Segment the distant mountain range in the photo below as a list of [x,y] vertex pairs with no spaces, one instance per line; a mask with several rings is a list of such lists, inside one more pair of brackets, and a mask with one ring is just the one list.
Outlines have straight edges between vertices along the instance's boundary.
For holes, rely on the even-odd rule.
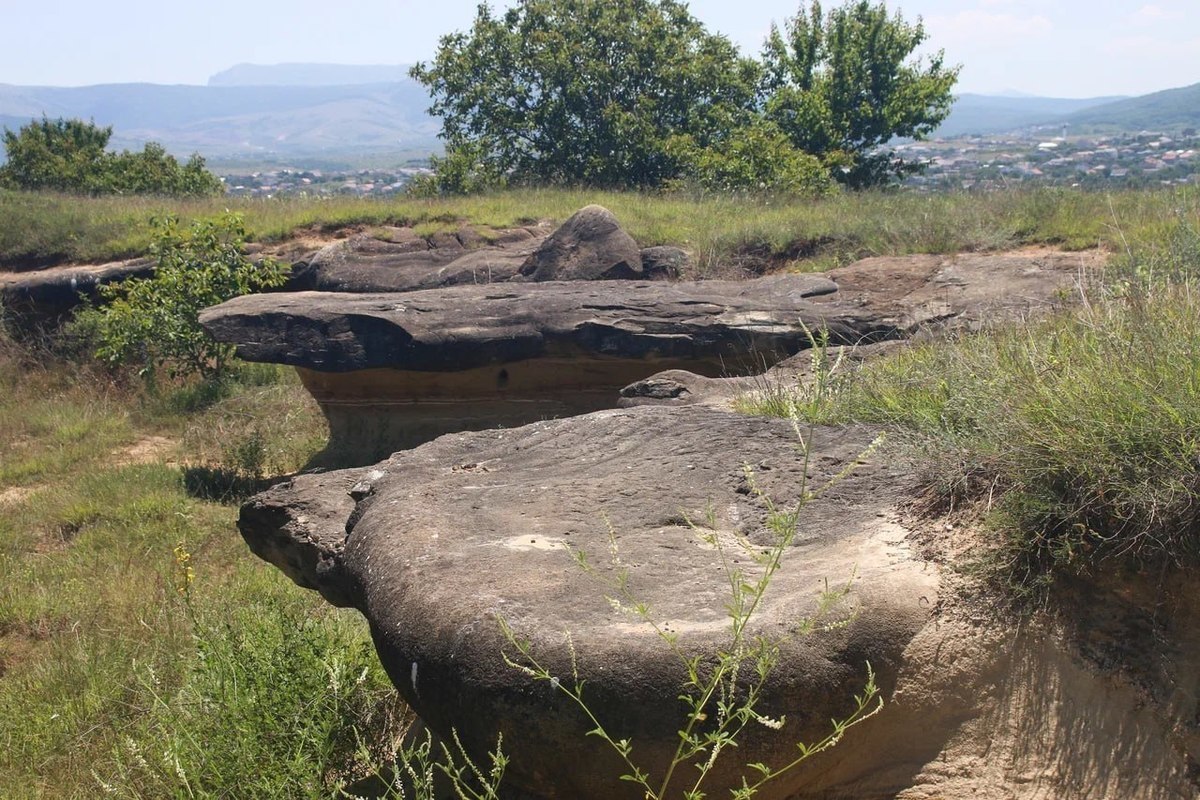
[[289,63],[273,65],[260,65],[244,63],[210,76],[207,86],[340,86],[408,81],[409,65],[348,65],[305,63]]
[[37,117],[76,117],[114,128],[113,146],[139,148],[146,141],[158,141],[178,156],[198,152],[209,158],[269,156],[298,159],[365,156],[374,153],[425,155],[438,149],[439,122],[426,114],[430,99],[424,87],[407,77],[406,67],[362,67],[339,65],[288,64],[269,67],[242,64],[211,77],[208,85],[113,84],[71,88],[0,85],[0,124],[14,130]]
[[[441,124],[426,114],[430,101],[424,87],[407,77],[407,68],[400,65],[357,66],[297,63],[268,66],[241,64],[212,76],[206,86],[143,84],[115,84],[73,88],[0,85],[0,125],[15,129],[40,116],[83,118],[114,127],[114,146],[138,148],[147,140],[158,141],[179,156],[199,152],[210,159],[267,159],[303,161],[372,157],[420,157],[440,149],[436,136]],[[943,137],[1000,133],[1040,126],[1050,128],[1066,124],[1070,133],[1169,130],[1200,126],[1200,84],[1133,98],[1105,97],[1078,99],[962,94],[937,135]]]
[[1084,99],[1061,99],[1034,97],[991,96],[972,94],[960,94],[950,115],[936,134],[946,138],[974,134],[993,134],[1037,127],[1051,128],[1066,125],[1069,134],[1138,132],[1143,130],[1174,131],[1190,127],[1200,127],[1200,83],[1136,97],[1104,97]]

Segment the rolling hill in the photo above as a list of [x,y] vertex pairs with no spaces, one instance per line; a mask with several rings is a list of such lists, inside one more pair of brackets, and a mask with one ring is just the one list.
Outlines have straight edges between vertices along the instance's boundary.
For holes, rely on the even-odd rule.
[[1006,132],[1045,123],[1049,120],[1056,120],[1086,109],[1100,108],[1122,98],[1114,97],[1103,97],[1083,99],[996,96],[967,93],[959,95],[948,118],[936,132],[936,136],[946,138],[977,134],[982,135]]
[[1200,83],[1121,100],[1069,114],[1064,120],[1077,132],[1090,130],[1098,132],[1154,130],[1176,130],[1186,128],[1200,128]]
[[139,148],[145,141],[156,140],[178,156],[198,152],[207,157],[266,155],[289,157],[367,154],[382,152],[430,153],[437,149],[438,122],[425,113],[430,99],[422,86],[407,78],[395,82],[342,85],[228,85],[206,86],[141,84],[116,84],[71,88],[0,85],[0,125],[15,129],[40,116],[83,118],[114,128],[113,146]]

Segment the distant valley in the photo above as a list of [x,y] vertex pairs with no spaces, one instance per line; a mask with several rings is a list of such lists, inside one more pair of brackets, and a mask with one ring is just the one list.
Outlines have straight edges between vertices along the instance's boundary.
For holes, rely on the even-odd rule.
[[[158,141],[180,156],[201,152],[219,172],[235,172],[255,164],[339,170],[386,166],[424,159],[440,148],[436,135],[441,125],[425,112],[431,102],[425,88],[408,77],[405,65],[358,66],[296,63],[269,66],[241,64],[210,77],[208,85],[115,84],[72,88],[0,85],[0,124],[13,130],[40,116],[83,118],[114,127],[114,146],[138,149],[146,140]],[[1173,133],[1200,126],[1200,84],[1134,98],[1103,97],[1086,99],[962,95],[936,136],[944,138],[1043,130],[1069,134],[1134,133],[1147,129]]]

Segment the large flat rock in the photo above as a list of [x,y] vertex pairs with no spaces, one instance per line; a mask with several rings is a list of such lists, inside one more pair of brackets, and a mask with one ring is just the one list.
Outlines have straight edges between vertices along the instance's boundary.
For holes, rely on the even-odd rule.
[[[804,430],[805,451],[790,423],[696,407],[613,410],[506,430],[452,434],[371,467],[297,476],[245,504],[238,526],[252,550],[336,604],[358,608],[367,618],[382,662],[399,691],[436,733],[456,730],[477,754],[493,746],[498,731],[512,760],[507,775],[524,797],[569,800],[638,799],[606,746],[586,733],[593,725],[567,697],[505,663],[499,619],[507,621],[560,681],[585,680],[584,698],[613,735],[631,739],[636,764],[653,773],[661,769],[683,720],[681,663],[648,625],[611,604],[616,576],[627,570],[630,595],[648,604],[649,616],[703,664],[729,645],[728,566],[756,575],[755,555],[772,542],[768,504],[790,511],[805,486],[818,491],[831,476],[850,470],[799,512],[794,539],[749,628],[781,648],[758,711],[787,719],[780,732],[751,724],[717,767],[708,797],[726,796],[746,762],[788,760],[795,740],[815,741],[827,733],[830,719],[848,713],[869,661],[879,676],[885,708],[758,797],[845,800],[980,798],[984,800],[1179,800],[1196,797],[1199,595],[1187,570],[1105,575],[1072,589],[1062,615],[1005,616],[1003,599],[967,585],[961,573],[938,566],[946,554],[984,547],[979,531],[905,515],[915,482],[907,467],[880,449],[862,459],[873,432],[858,428]],[[824,588],[850,582],[850,592],[813,633],[801,633]],[[587,553],[592,572],[580,569],[570,551]]]
[[118,261],[95,265],[64,266],[13,272],[0,272],[0,304],[26,322],[57,322],[83,302],[98,297],[100,286],[137,277],[150,277],[155,269],[154,261],[142,258]]
[[519,275],[519,270],[545,238],[546,232],[536,228],[493,232],[498,241],[490,246],[477,233],[472,237],[465,231],[455,236],[444,236],[430,241],[405,228],[396,228],[386,240],[363,234],[332,243],[294,265],[289,288],[296,290],[367,293],[412,291],[464,284],[484,284],[505,282]]
[[[855,463],[871,445],[873,432],[853,428],[813,432],[807,457],[790,423],[705,409],[640,408],[606,411],[514,429],[455,434],[395,455],[372,468],[300,476],[255,498],[244,507],[239,528],[254,551],[337,604],[357,606],[369,619],[381,659],[398,688],[429,726],[444,734],[455,728],[478,753],[503,732],[513,782],[546,797],[599,798],[638,796],[615,779],[621,768],[588,731],[589,723],[567,699],[507,665],[499,617],[532,642],[540,659],[565,681],[571,677],[573,657],[591,703],[615,735],[631,737],[646,769],[660,769],[684,716],[678,696],[685,675],[680,660],[649,626],[609,603],[615,589],[605,581],[628,569],[630,593],[649,605],[653,619],[677,635],[684,654],[708,656],[729,645],[729,576],[722,564],[756,575],[755,555],[770,547],[776,535],[768,524],[769,506],[793,509],[806,485],[813,490]],[[828,732],[829,718],[847,714],[871,664],[890,693],[904,649],[929,618],[938,593],[938,572],[912,555],[893,509],[907,484],[906,472],[885,459],[869,458],[801,511],[795,539],[752,621],[750,634],[768,637],[782,648],[759,711],[789,720],[780,733],[753,725],[717,779],[718,786],[737,783],[735,762],[787,760],[795,741],[816,741]],[[788,796],[804,784],[813,790],[860,783],[873,767],[860,759],[822,761],[819,772],[800,772],[763,797]],[[851,592],[822,622],[835,624],[811,636],[800,633],[804,620],[816,613],[822,589],[850,582]],[[567,548],[587,553],[596,574],[579,569]],[[868,796],[885,796],[892,778],[884,776]]]
[[757,373],[809,346],[811,331],[828,330],[833,344],[859,345],[944,328],[974,328],[1033,313],[1060,302],[1094,256],[1030,251],[1011,255],[916,256],[863,261],[822,275],[781,275],[745,281],[597,281],[458,285],[400,294],[292,293],[240,298],[205,312],[200,320],[216,338],[237,345],[241,358],[294,365],[329,420],[332,441],[325,463],[365,464],[447,432],[515,425],[615,406],[621,389],[665,370],[684,370],[710,378]]
[[817,305],[812,300],[837,289],[826,277],[793,275],[742,282],[587,281],[475,285],[397,294],[290,293],[242,297],[203,312],[200,322],[219,340],[236,344],[241,358],[293,365],[327,417],[332,435],[326,463],[364,464],[451,431],[515,425],[614,406],[621,387],[664,369],[684,369],[708,375],[755,372],[806,345],[805,327],[830,329],[836,341],[895,337],[892,327],[874,328],[856,310]]
[[664,282],[641,281],[553,282],[488,286],[469,286],[395,294],[349,294],[310,292],[243,296],[202,312],[200,322],[217,340],[235,344],[240,358],[286,364],[324,372],[343,372],[379,368],[429,372],[459,372],[480,367],[547,358],[708,362],[721,367],[722,360],[772,352],[795,352],[806,339],[804,325],[829,328],[836,339],[856,341],[866,336],[895,336],[893,327],[876,327],[851,310],[834,305],[815,305],[812,298],[836,292],[836,284],[817,275],[788,275],[748,281]]

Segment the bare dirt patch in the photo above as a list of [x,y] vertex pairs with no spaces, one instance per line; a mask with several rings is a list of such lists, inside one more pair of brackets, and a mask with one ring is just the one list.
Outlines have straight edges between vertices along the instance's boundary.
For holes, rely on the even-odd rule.
[[20,487],[10,487],[6,489],[0,490],[0,508],[7,506],[17,505],[25,500],[37,491],[37,487]]
[[128,447],[113,452],[111,462],[113,466],[124,466],[160,462],[170,465],[179,464],[172,456],[178,448],[178,443],[166,437],[153,435],[142,438]]

